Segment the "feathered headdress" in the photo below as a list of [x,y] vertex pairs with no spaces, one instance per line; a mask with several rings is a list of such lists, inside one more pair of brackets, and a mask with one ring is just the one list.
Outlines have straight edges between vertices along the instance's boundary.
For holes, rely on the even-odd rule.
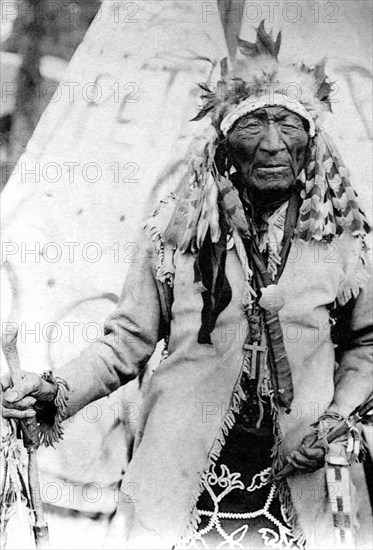
[[191,143],[186,174],[179,190],[179,200],[165,235],[166,240],[183,252],[192,245],[200,248],[210,228],[212,243],[217,243],[220,237],[218,201],[219,196],[232,230],[246,236],[249,230],[238,193],[230,179],[229,166],[225,172],[217,168],[217,154],[220,145],[238,120],[250,112],[262,107],[280,105],[299,115],[307,122],[310,139],[311,153],[309,163],[304,172],[305,181],[297,230],[299,238],[306,240],[330,238],[341,233],[348,227],[354,235],[369,232],[369,224],[357,203],[357,195],[350,185],[349,176],[333,143],[323,130],[321,125],[323,114],[331,109],[330,96],[333,86],[325,72],[325,59],[311,68],[302,63],[280,63],[278,59],[281,43],[281,32],[274,40],[272,32],[266,33],[263,20],[257,29],[257,35],[255,44],[238,38],[238,53],[231,72],[223,76],[216,86],[201,84],[203,106],[194,121],[205,119],[207,124]]
[[273,95],[280,95],[290,110],[299,108],[298,102],[304,109],[304,116],[316,122],[325,111],[331,111],[329,96],[334,86],[325,73],[325,58],[313,67],[308,67],[303,63],[279,63],[278,56],[281,44],[281,31],[274,41],[272,32],[266,33],[263,20],[257,30],[256,43],[251,43],[238,38],[238,54],[232,72],[221,79],[216,87],[200,84],[202,91],[203,108],[194,120],[199,120],[209,113],[212,115],[212,121],[217,130],[221,130],[221,123],[228,114],[234,111],[236,106],[248,99],[253,103],[261,101],[270,103],[274,103]]

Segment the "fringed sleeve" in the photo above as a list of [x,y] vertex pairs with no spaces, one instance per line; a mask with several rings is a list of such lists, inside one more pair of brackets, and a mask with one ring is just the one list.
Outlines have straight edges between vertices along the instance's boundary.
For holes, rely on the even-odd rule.
[[[355,271],[346,277],[343,287],[343,293],[348,302],[344,301],[344,308],[349,309],[349,314],[345,316],[344,323],[343,338],[339,338],[338,360],[339,364],[335,373],[335,393],[333,403],[340,414],[346,416],[357,406],[368,397],[372,391],[373,373],[373,315],[372,311],[373,305],[372,276],[366,253],[360,253]],[[354,284],[347,285],[348,280]]]
[[[69,387],[65,418],[69,418],[89,403],[110,394],[137,376],[142,370],[153,353],[158,342],[163,336],[161,331],[163,314],[160,294],[162,290],[160,282],[156,280],[156,263],[157,259],[154,243],[141,231],[136,240],[138,247],[138,254],[133,264],[129,267],[117,307],[104,323],[104,334],[102,338],[86,347],[77,358],[69,362],[54,373],[56,378],[66,382],[66,388],[59,387],[59,396],[62,405],[67,394],[63,395]],[[56,425],[55,430],[57,435],[58,429]],[[57,411],[62,409],[57,407]]]

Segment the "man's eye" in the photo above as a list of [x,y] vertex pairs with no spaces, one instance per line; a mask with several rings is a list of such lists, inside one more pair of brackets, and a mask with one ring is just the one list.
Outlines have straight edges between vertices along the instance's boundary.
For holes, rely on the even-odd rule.
[[260,125],[260,121],[253,119],[246,119],[245,121],[244,117],[242,120],[238,121],[237,126],[238,127],[242,128],[253,127],[259,127]]
[[242,124],[240,127],[240,128],[250,130],[248,131],[256,130],[260,130],[262,126],[257,122],[248,122],[250,123]]
[[289,123],[281,123],[281,128],[287,130],[296,130],[300,129],[297,125]]

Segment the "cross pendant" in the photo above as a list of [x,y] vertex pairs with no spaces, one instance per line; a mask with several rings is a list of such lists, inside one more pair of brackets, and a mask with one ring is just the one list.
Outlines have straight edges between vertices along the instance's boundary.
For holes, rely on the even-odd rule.
[[247,350],[252,350],[251,363],[249,366],[249,379],[254,379],[256,378],[257,356],[258,352],[262,352],[263,353],[267,352],[267,347],[265,346],[258,345],[258,342],[254,342],[253,344],[245,344],[244,347]]

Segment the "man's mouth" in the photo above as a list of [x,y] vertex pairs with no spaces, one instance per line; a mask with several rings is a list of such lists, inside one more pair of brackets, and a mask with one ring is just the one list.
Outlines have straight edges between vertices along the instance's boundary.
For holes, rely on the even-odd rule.
[[289,169],[289,165],[281,165],[265,166],[261,165],[263,166],[256,166],[255,169],[256,170],[261,173],[274,174],[283,172]]

